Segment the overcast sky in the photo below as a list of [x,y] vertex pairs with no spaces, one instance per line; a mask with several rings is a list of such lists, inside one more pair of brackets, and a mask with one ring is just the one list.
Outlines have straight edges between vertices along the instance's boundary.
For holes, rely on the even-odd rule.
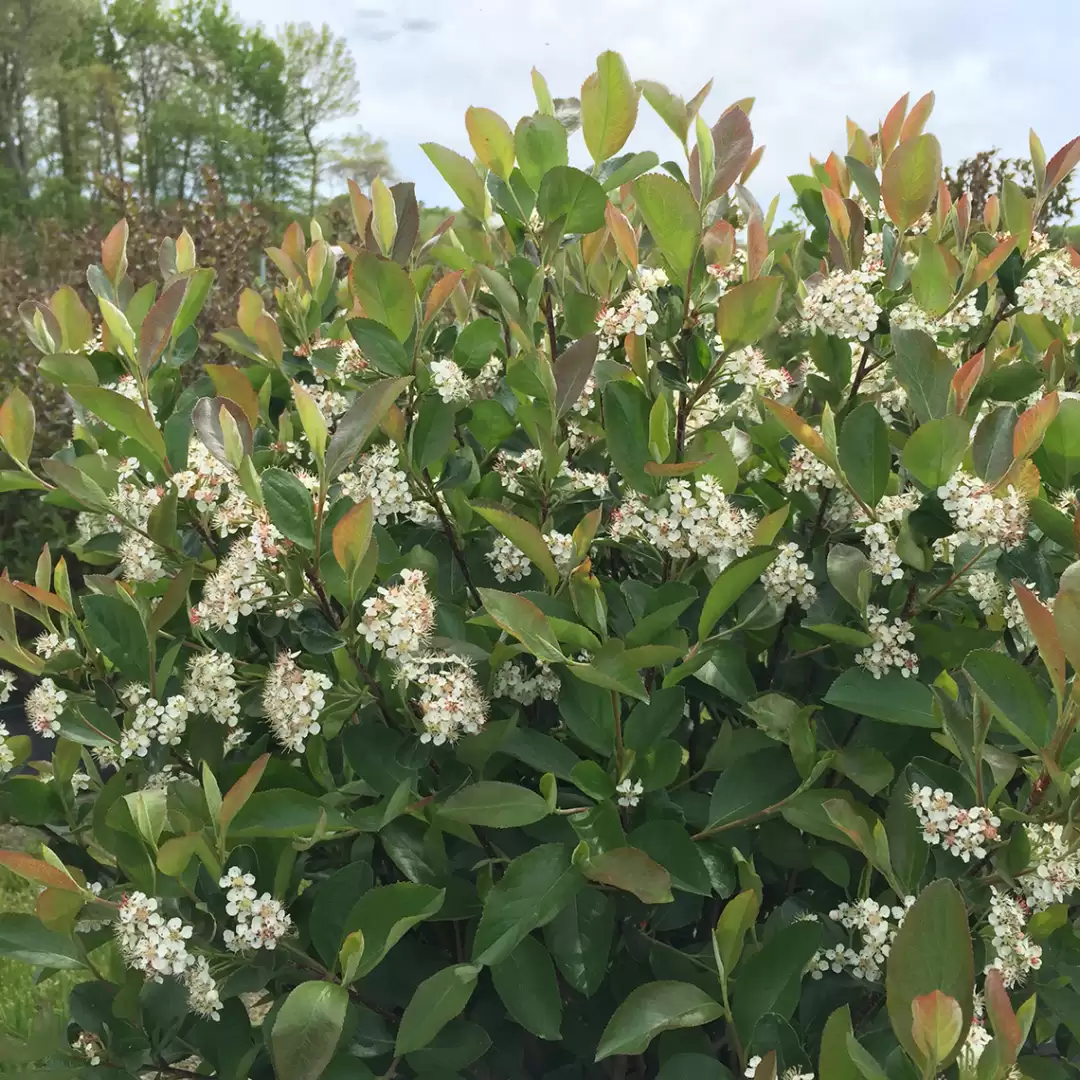
[[[808,171],[808,154],[824,159],[831,148],[844,151],[846,114],[871,131],[899,95],[910,90],[912,103],[928,89],[936,91],[936,106],[928,128],[940,137],[946,164],[995,144],[1011,156],[1027,154],[1027,130],[1034,125],[1050,155],[1080,131],[1075,49],[1080,36],[1080,4],[1075,0],[957,0],[720,0],[333,0],[232,0],[237,14],[272,31],[284,21],[326,22],[353,46],[361,89],[356,122],[387,141],[396,172],[417,184],[418,197],[432,205],[456,201],[417,144],[434,140],[472,157],[462,117],[470,104],[496,109],[511,125],[536,108],[528,75],[533,64],[545,75],[554,96],[577,95],[599,52],[612,47],[623,54],[633,77],[657,80],[688,99],[711,77],[716,81],[702,113],[711,124],[734,99],[756,96],[751,118],[756,142],[768,147],[750,186],[763,206],[777,193],[788,203],[787,174]],[[642,99],[638,123],[627,149],[655,149],[662,158],[679,156],[676,140]],[[580,133],[571,139],[571,161],[587,159]]]

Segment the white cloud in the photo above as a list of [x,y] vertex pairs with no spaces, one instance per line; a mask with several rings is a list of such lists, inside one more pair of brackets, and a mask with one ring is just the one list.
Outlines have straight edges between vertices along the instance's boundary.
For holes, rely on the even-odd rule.
[[[846,114],[871,129],[901,93],[936,90],[936,107],[929,126],[940,138],[947,163],[996,144],[1012,155],[1026,154],[1028,126],[1036,126],[1049,154],[1080,131],[1071,78],[1070,44],[1080,27],[1080,4],[1045,5],[1030,18],[1010,0],[947,6],[933,0],[705,0],[459,0],[452,5],[432,0],[304,0],[233,0],[238,15],[271,28],[286,20],[325,21],[348,39],[356,55],[361,94],[357,119],[370,133],[386,138],[397,171],[417,183],[418,196],[430,203],[451,203],[454,198],[417,145],[423,141],[437,141],[470,155],[463,117],[469,104],[492,107],[511,123],[535,108],[528,72],[535,63],[556,96],[576,95],[598,52],[613,47],[623,54],[634,77],[659,80],[687,98],[712,76],[715,85],[702,113],[711,123],[730,102],[752,94],[757,100],[751,117],[757,142],[768,146],[751,186],[763,205],[777,192],[788,202],[787,174],[807,171],[809,153],[821,159],[844,146]],[[627,149],[655,148],[662,158],[681,154],[675,139],[643,100],[637,127]],[[572,142],[580,159],[586,156],[579,134]]]

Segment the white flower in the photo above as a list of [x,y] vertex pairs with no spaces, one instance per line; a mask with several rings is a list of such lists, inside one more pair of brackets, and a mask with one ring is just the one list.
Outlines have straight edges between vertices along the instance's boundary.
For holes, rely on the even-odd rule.
[[538,699],[550,701],[558,700],[561,684],[558,677],[546,663],[536,662],[535,674],[529,675],[523,660],[512,660],[502,663],[495,672],[492,687],[492,696],[497,697],[507,697],[525,706],[531,705]]
[[834,470],[800,443],[795,446],[788,463],[788,470],[782,482],[783,489],[788,492],[803,491],[811,491],[820,487],[833,488],[837,485],[838,479]]
[[943,315],[935,317],[926,313],[912,301],[907,301],[899,305],[890,312],[890,326],[892,330],[915,329],[922,330],[932,336],[939,332],[958,331],[966,331],[978,325],[983,315],[977,305],[977,295],[973,292],[957,306]]
[[741,282],[747,261],[746,251],[740,248],[734,248],[732,261],[725,265],[718,263],[709,264],[706,268],[708,274],[720,287],[721,294],[733,285]]
[[[761,398],[780,398],[791,388],[793,378],[785,368],[772,366],[762,350],[752,347],[747,347],[734,352],[726,358],[721,374],[721,382],[742,386],[741,395],[724,407],[742,413],[752,409],[755,417],[759,415],[754,403]],[[719,412],[719,399],[715,396],[706,404],[710,394],[706,394],[695,407],[695,411],[700,413],[703,407],[714,412]],[[723,344],[720,335],[715,335],[714,342],[719,349]],[[693,426],[703,426],[702,417],[698,416]]]
[[274,950],[278,942],[292,927],[292,921],[282,904],[267,893],[258,896],[253,875],[242,871],[239,867],[232,866],[218,884],[228,890],[226,912],[236,919],[235,926],[222,932],[224,940],[229,951],[239,952],[249,948]]
[[492,567],[497,580],[501,583],[522,580],[532,572],[532,564],[520,549],[506,536],[500,535],[493,540],[492,550],[485,556]]
[[1001,973],[1003,982],[1006,987],[1022,985],[1030,971],[1038,970],[1041,966],[1042,948],[1031,941],[1025,930],[1030,909],[1024,900],[992,887],[988,920],[993,932],[994,958],[987,968],[997,968]]
[[73,1051],[85,1059],[92,1066],[97,1066],[101,1064],[105,1048],[100,1038],[91,1032],[81,1031],[72,1044]]
[[785,605],[795,601],[804,609],[809,608],[817,596],[816,587],[812,584],[814,576],[809,566],[803,559],[803,551],[796,543],[785,543],[780,549],[777,557],[766,569],[760,578],[767,594],[779,603]]
[[259,547],[251,536],[244,536],[235,541],[210,578],[205,582],[201,601],[192,609],[193,623],[204,621],[215,629],[230,631],[235,628],[240,617],[268,608],[275,592],[265,578],[264,559],[260,557]]
[[194,657],[190,663],[184,689],[191,711],[209,716],[217,722],[231,727],[237,725],[240,712],[240,695],[236,679],[233,658],[226,654],[212,650]]
[[902,646],[914,640],[914,634],[910,623],[900,618],[893,619],[890,624],[888,609],[870,606],[867,611],[868,631],[874,641],[856,656],[856,662],[867,669],[876,680],[893,668],[899,669],[904,678],[919,674],[918,656]]
[[999,497],[982,481],[959,469],[937,492],[956,529],[956,541],[999,546],[1008,551],[1023,542],[1027,531],[1028,511],[1027,504],[1022,495],[1010,485],[1004,497]]
[[0,671],[0,704],[6,704],[10,697],[16,682],[16,677],[14,673],[9,671]]
[[173,474],[171,479],[180,498],[193,500],[199,513],[207,513],[217,504],[226,484],[233,475],[232,469],[212,454],[200,439],[192,438],[189,442],[186,469]]
[[641,266],[637,270],[639,285],[646,291],[653,292],[669,283],[667,273],[661,268],[656,268]]
[[1024,826],[1030,847],[1029,864],[1034,867],[1034,873],[1023,875],[1022,886],[1028,906],[1034,911],[1040,911],[1052,904],[1064,902],[1080,884],[1080,855],[1066,839],[1063,826],[1059,823],[1031,823]]
[[217,985],[210,971],[208,962],[204,956],[198,956],[184,974],[184,984],[187,991],[188,1005],[191,1011],[202,1017],[216,1021],[220,1021],[220,1009],[222,1004]]
[[869,549],[868,555],[871,572],[881,578],[883,584],[899,581],[903,576],[901,561],[896,548],[896,542],[885,524],[879,521],[865,525],[861,531]]
[[186,944],[192,933],[192,928],[177,918],[165,919],[159,910],[159,901],[140,892],[135,892],[124,897],[120,904],[115,928],[118,945],[126,963],[156,982],[161,982],[163,975],[182,976],[195,961]]
[[572,407],[573,411],[582,416],[587,416],[590,412],[592,408],[597,388],[597,384],[594,376],[590,375],[587,380],[579,397]]
[[685,480],[669,480],[663,496],[653,505],[647,505],[638,495],[631,495],[612,513],[609,525],[610,534],[614,540],[630,537],[646,541],[658,550],[675,558],[702,557],[721,569],[738,556],[745,555],[752,545],[757,519],[754,514],[730,502],[715,477],[705,475],[692,484]]
[[868,340],[877,325],[881,309],[867,287],[875,281],[872,276],[860,270],[850,271],[836,269],[809,288],[803,304],[803,316],[808,325],[825,333],[847,339]]
[[425,646],[434,624],[435,602],[428,591],[425,573],[419,570],[405,569],[401,572],[401,584],[378,589],[377,595],[364,600],[364,613],[357,629],[373,648],[384,652],[388,659],[398,659],[420,652]]
[[463,735],[477,734],[485,725],[487,714],[487,702],[476,679],[471,663],[467,658],[454,654],[432,653],[425,656],[407,657],[399,668],[398,677],[420,687],[422,691],[417,701],[424,729],[420,742],[438,745],[455,741]]
[[38,734],[46,738],[54,738],[59,728],[59,718],[64,709],[68,694],[57,687],[52,678],[44,678],[28,695],[25,702],[26,714],[31,728]]
[[951,792],[913,784],[907,800],[915,811],[923,830],[923,838],[928,844],[940,846],[966,863],[972,859],[981,860],[987,856],[987,845],[999,841],[1000,819],[987,808],[978,806],[967,809],[956,806]]
[[10,734],[6,726],[0,722],[0,777],[9,772],[14,765],[15,761],[15,755],[13,750],[6,740],[9,738]]
[[618,804],[623,807],[632,808],[637,806],[644,791],[642,782],[626,777],[617,784],[616,789],[618,796]]
[[384,526],[400,517],[423,523],[435,515],[423,502],[415,501],[409,486],[408,475],[400,466],[400,451],[396,444],[388,443],[376,447],[361,456],[355,471],[346,473],[340,477],[343,493],[355,502],[360,502],[365,496],[370,498],[375,519]]
[[851,903],[842,903],[829,913],[829,918],[860,935],[859,950],[843,945],[821,950],[812,959],[809,970],[813,978],[820,979],[827,970],[838,973],[847,968],[854,977],[870,981],[880,981],[892,942],[908,911],[915,902],[915,896],[906,896],[902,905],[890,906],[867,898]]
[[1073,266],[1068,249],[1048,251],[1028,271],[1016,290],[1017,303],[1029,314],[1040,314],[1057,323],[1080,315],[1080,268]]
[[46,632],[41,634],[34,642],[35,651],[47,660],[52,658],[57,653],[63,651],[77,651],[77,644],[74,638],[70,637],[62,639],[55,633]]
[[262,701],[264,714],[277,740],[285,747],[296,752],[303,752],[305,738],[321,731],[318,718],[325,704],[325,691],[331,688],[333,682],[323,673],[300,668],[294,658],[298,653],[284,652],[279,655],[266,680]]
[[470,381],[463,371],[453,360],[444,359],[431,362],[429,366],[432,378],[432,384],[444,403],[468,401],[472,395]]

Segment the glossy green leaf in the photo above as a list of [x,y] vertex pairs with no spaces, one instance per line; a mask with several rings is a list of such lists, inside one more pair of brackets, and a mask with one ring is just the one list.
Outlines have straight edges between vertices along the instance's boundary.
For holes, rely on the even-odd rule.
[[496,528],[501,534],[509,539],[542,573],[550,585],[557,586],[561,580],[561,576],[545,540],[537,527],[494,504],[470,503],[477,514]]
[[597,181],[584,172],[564,165],[557,165],[547,171],[540,185],[537,202],[537,211],[546,222],[562,221],[562,230],[567,233],[589,233],[603,227],[605,222],[604,215],[607,199],[603,189]]
[[365,948],[356,975],[361,978],[376,967],[411,927],[435,915],[443,905],[445,891],[430,885],[400,882],[371,889],[362,896],[351,909],[343,928],[345,934],[358,930],[363,933]]
[[529,1032],[543,1039],[556,1040],[561,1037],[562,1003],[554,965],[547,950],[535,936],[527,935],[505,959],[493,965],[491,971],[493,984],[510,1017]]
[[409,274],[395,262],[369,252],[362,252],[354,262],[352,270],[353,288],[367,316],[390,329],[399,341],[406,341],[413,327],[416,311],[416,293]]
[[538,659],[544,662],[553,663],[564,660],[555,634],[548,619],[536,605],[522,595],[490,589],[480,589],[480,595],[486,611],[503,630],[517,638]]
[[910,228],[930,207],[937,192],[941,174],[941,150],[938,141],[933,135],[923,134],[903,141],[889,156],[882,171],[881,192],[886,211],[893,222],[903,232]]
[[858,406],[845,418],[838,437],[838,459],[844,474],[854,491],[868,506],[875,507],[885,493],[889,478],[891,465],[888,428],[874,403],[865,402]]
[[1010,734],[1035,754],[1049,745],[1052,728],[1048,712],[1049,701],[1041,694],[1028,670],[1014,659],[996,650],[976,650],[968,654],[964,662],[964,671],[974,688],[993,710],[994,715]]
[[753,344],[766,333],[772,324],[778,308],[782,291],[783,279],[777,276],[766,276],[734,286],[726,290],[719,302],[716,317],[716,329],[722,340],[725,349],[729,352]]
[[935,490],[949,479],[960,465],[969,446],[970,430],[967,421],[954,415],[925,422],[914,431],[905,445],[901,458],[904,468],[927,489]]
[[890,672],[878,679],[863,667],[854,667],[845,671],[833,682],[824,698],[826,703],[855,714],[902,725],[935,729],[939,726],[933,715],[931,691],[913,678],[904,678],[899,671]]
[[499,828],[519,827],[531,824],[549,815],[549,808],[545,799],[535,791],[514,784],[497,781],[480,781],[460,789],[438,807],[442,817],[467,824]]
[[537,114],[523,119],[518,123],[514,136],[514,145],[519,167],[524,178],[534,192],[538,191],[546,174],[554,168],[567,165],[568,159],[567,137],[565,127],[552,115]]
[[639,91],[630,76],[623,58],[615,51],[606,51],[597,57],[597,70],[586,78],[581,91],[581,118],[585,142],[594,161],[600,163],[619,151],[625,143],[636,123]]
[[[609,896],[599,889],[586,888],[577,892],[544,928],[544,938],[560,973],[570,986],[586,997],[591,997],[601,986],[608,969],[609,956],[615,930],[615,904]],[[670,887],[666,893],[670,899]]]
[[619,1054],[642,1054],[655,1037],[665,1031],[698,1027],[718,1019],[723,1013],[723,1007],[697,986],[689,983],[672,981],[649,982],[635,989],[621,1002],[602,1033],[596,1054],[597,1061]]
[[315,980],[301,984],[292,990],[277,1013],[269,1036],[270,1048],[277,1075],[302,1080],[315,1080],[322,1075],[332,1057],[344,1027],[349,1000],[347,991],[341,985]]
[[651,237],[670,267],[676,282],[682,285],[686,282],[700,245],[701,231],[701,216],[697,203],[688,187],[676,180],[658,173],[650,173],[633,182],[634,197]]
[[263,498],[272,523],[288,539],[309,550],[314,547],[314,508],[312,494],[294,474],[277,468],[271,468],[262,473],[261,480]]
[[421,982],[417,987],[402,1017],[398,1030],[394,1053],[399,1057],[428,1045],[449,1021],[460,1015],[471,997],[476,985],[479,969],[469,964],[458,964],[443,969]]
[[778,553],[775,548],[750,554],[734,561],[721,572],[713,583],[706,597],[698,623],[698,635],[699,641],[709,636],[719,620],[774,561]]
[[485,217],[486,197],[483,181],[471,161],[454,151],[434,143],[422,143],[421,148],[461,202],[463,206],[474,218],[483,221]]

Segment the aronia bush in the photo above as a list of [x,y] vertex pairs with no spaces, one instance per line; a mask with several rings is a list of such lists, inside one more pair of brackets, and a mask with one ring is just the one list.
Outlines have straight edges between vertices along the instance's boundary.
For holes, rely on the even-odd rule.
[[[1009,181],[973,221],[968,196],[949,198],[929,120],[933,97],[900,101],[872,132],[848,122],[847,148],[791,179],[805,227],[778,226],[745,186],[757,162],[747,99],[704,121],[709,85],[688,102],[604,53],[580,92],[580,124],[591,168],[570,167],[566,118],[534,71],[537,111],[514,127],[481,107],[465,116],[474,159],[433,143],[424,148],[464,208],[421,242],[411,185],[351,190],[355,234],[338,247],[297,223],[268,254],[281,274],[272,298],[249,290],[216,337],[237,359],[182,378],[200,353],[194,321],[214,285],[186,232],[160,243],[161,282],[130,280],[121,222],[88,272],[96,313],[69,288],[22,310],[41,376],[65,389],[76,413],[70,445],[31,468],[35,415],[19,390],[0,407],[0,436],[11,463],[0,484],[79,511],[82,586],[46,543],[32,583],[0,578],[2,688],[53,754],[37,761],[9,719],[0,810],[43,834],[40,853],[5,852],[0,863],[40,886],[36,915],[0,915],[0,952],[48,972],[79,971],[66,1029],[48,1015],[6,1059],[37,1075],[388,1078],[659,1077],[663,1080],[1068,1077],[1080,1047],[1080,942],[1075,931],[1080,640],[1080,395],[1076,394],[1080,256],[1040,230],[1042,206],[1080,158],[1080,139],[1048,157],[1032,133],[1033,198]],[[643,98],[669,125],[683,159],[622,153]]]

